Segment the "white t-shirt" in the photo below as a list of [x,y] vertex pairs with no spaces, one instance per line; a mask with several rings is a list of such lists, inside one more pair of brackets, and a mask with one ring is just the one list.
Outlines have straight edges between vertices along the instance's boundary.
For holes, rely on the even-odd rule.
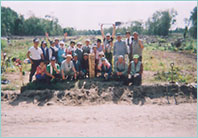
[[42,49],[38,47],[37,49],[33,46],[30,48],[29,48],[28,52],[29,51],[31,55],[30,54],[31,59],[36,60],[40,60],[41,58],[41,54],[43,54],[42,50],[40,50]]

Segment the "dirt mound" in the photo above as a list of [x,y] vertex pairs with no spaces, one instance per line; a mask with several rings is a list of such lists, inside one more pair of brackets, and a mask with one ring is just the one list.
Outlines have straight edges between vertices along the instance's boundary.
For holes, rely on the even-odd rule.
[[[177,104],[189,102],[197,102],[197,90],[194,86],[186,85],[156,85],[134,86],[125,86],[119,82],[109,81],[105,82],[99,81],[95,81],[87,79],[88,80],[82,80],[75,82],[65,82],[60,84],[55,84],[56,87],[52,88],[53,86],[49,87],[52,89],[45,89],[44,85],[38,86],[26,86],[21,88],[21,93],[17,94],[11,94],[3,92],[1,94],[1,101],[8,101],[12,105],[17,105],[22,102],[33,103],[41,106],[44,105],[60,104],[67,105],[73,105],[96,104],[102,104],[108,102],[118,103],[137,104],[160,104],[158,105],[165,104]],[[58,86],[59,89],[56,89]]]

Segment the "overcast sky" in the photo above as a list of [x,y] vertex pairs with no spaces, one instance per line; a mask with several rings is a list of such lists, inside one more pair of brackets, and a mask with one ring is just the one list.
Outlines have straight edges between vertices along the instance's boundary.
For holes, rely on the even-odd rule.
[[[109,1],[108,2],[104,1],[95,1],[91,2],[81,1],[82,2],[76,1],[77,2],[59,1],[54,2],[50,1],[38,1],[34,2],[28,1],[27,2],[23,1],[1,1],[1,6],[9,7],[14,10],[18,13],[24,15],[25,19],[33,15],[44,18],[46,14],[47,15],[51,15],[57,17],[59,21],[59,24],[63,27],[73,27],[77,29],[100,29],[99,23],[113,23],[117,21],[127,22],[137,20],[142,21],[146,21],[155,11],[160,10],[172,9],[173,8],[178,12],[176,26],[179,27],[184,27],[184,18],[190,18],[190,13],[197,4],[197,1],[163,1],[165,2],[159,1],[160,2],[154,1],[150,2],[142,1],[137,2],[133,1],[123,1],[125,2],[119,1],[115,2]],[[110,26],[105,26],[108,27]]]

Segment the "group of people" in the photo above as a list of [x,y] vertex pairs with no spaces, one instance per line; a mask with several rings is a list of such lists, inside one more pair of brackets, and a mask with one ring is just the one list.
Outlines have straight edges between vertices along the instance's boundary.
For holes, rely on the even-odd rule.
[[[28,50],[27,55],[31,63],[31,70],[29,80],[31,82],[34,75],[36,72],[36,81],[42,81],[51,82],[57,80],[75,79],[88,78],[89,76],[89,56],[90,54],[94,55],[95,59],[95,77],[100,77],[105,80],[114,79],[118,81],[122,81],[127,85],[130,81],[134,85],[141,85],[142,79],[143,68],[142,61],[142,52],[144,47],[142,42],[139,38],[137,32],[134,32],[132,36],[128,30],[126,33],[126,41],[122,40],[122,37],[120,33],[115,34],[117,26],[113,25],[113,30],[112,35],[108,32],[105,36],[103,29],[103,25],[101,25],[101,32],[103,40],[97,38],[96,42],[91,45],[89,39],[86,39],[84,46],[81,42],[70,41],[69,47],[66,47],[65,45],[67,33],[64,34],[64,39],[60,41],[57,37],[52,41],[49,37],[47,33],[46,34],[47,41],[51,42],[50,43],[50,47],[47,47],[47,42],[43,40],[40,47],[39,46],[40,41],[37,37],[33,41],[33,46]],[[115,36],[117,40],[114,43]]]

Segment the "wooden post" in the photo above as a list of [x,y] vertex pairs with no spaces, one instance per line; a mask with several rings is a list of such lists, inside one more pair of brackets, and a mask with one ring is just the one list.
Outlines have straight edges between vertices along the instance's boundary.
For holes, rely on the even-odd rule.
[[89,54],[89,76],[90,78],[94,78],[95,76],[95,55],[96,54],[93,53]]

